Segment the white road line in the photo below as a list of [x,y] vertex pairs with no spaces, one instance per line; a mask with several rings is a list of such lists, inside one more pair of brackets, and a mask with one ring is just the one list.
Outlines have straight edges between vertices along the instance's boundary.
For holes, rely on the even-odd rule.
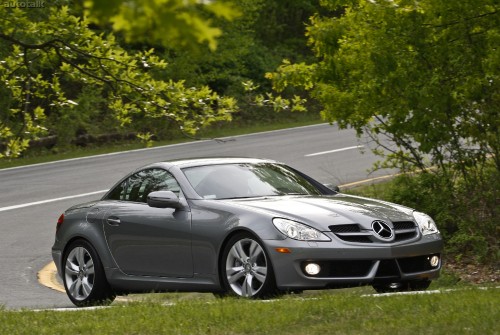
[[98,191],[86,193],[57,198],[44,200],[35,202],[27,203],[0,208],[0,212],[32,206],[37,205],[54,202],[71,199],[82,197],[86,196],[99,194],[107,192],[109,190],[102,190]]
[[337,149],[328,151],[319,152],[305,155],[305,157],[309,157],[333,153],[344,151],[361,148],[365,146],[363,145],[357,145],[359,146],[354,146]]
[[414,291],[398,292],[394,292],[375,294],[366,294],[360,296],[362,297],[381,297],[405,295],[416,295],[435,294],[439,294],[452,292],[469,290],[476,289],[481,290],[500,289],[500,286],[493,286],[489,287],[474,287],[468,288],[446,289],[440,289],[424,291]]
[[394,292],[375,294],[370,294],[362,295],[362,297],[382,297],[389,296],[408,295],[416,295],[435,294],[439,294],[443,292],[444,291],[438,290],[430,290],[428,291],[412,291],[398,292]]
[[[0,207],[0,212],[11,210],[28,207],[42,204],[54,202],[71,199],[92,195],[103,193],[107,192],[109,190],[102,190],[98,191],[81,194],[51,199],[28,203],[4,207]],[[305,155],[306,157],[319,155],[336,152],[354,149],[363,147],[363,144],[358,146],[348,147],[329,151],[321,152]],[[56,162],[50,162],[48,163],[41,163],[36,165],[50,164]],[[118,153],[113,153],[110,155],[117,154]],[[81,158],[76,158],[76,161]],[[82,159],[89,157],[82,157]],[[143,150],[142,148],[138,150]],[[10,169],[15,169],[14,167]],[[23,167],[18,167],[21,168]]]
[[239,135],[230,136],[218,138],[199,140],[185,142],[154,147],[129,150],[96,155],[73,158],[34,164],[13,167],[0,169],[0,172],[12,170],[16,170],[60,163],[84,160],[94,158],[99,158],[138,152],[160,150],[174,147],[190,145],[197,143],[209,142],[218,140],[223,142],[234,139],[274,133],[279,133],[299,129],[304,129],[328,125],[327,123],[320,123],[311,125],[280,129]]
[[32,311],[37,312],[53,311],[58,312],[70,312],[87,311],[91,311],[95,310],[111,308],[113,306],[92,306],[90,307],[75,307],[57,308],[39,309],[35,309]]

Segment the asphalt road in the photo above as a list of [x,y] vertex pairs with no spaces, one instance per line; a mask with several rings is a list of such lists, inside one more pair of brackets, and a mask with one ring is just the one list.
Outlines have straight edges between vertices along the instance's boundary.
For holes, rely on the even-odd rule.
[[156,161],[192,157],[227,156],[242,156],[274,159],[288,164],[312,176],[322,182],[340,185],[388,173],[384,171],[369,175],[367,171],[378,158],[371,154],[363,140],[358,140],[352,130],[339,130],[335,125],[317,125],[227,138],[222,141],[201,141],[92,157],[0,170],[0,304],[8,308],[41,308],[73,306],[65,294],[53,290],[39,284],[37,277],[37,272],[51,261],[50,251],[53,242],[57,218],[65,209],[74,204],[99,198],[108,189],[123,175],[136,168]]

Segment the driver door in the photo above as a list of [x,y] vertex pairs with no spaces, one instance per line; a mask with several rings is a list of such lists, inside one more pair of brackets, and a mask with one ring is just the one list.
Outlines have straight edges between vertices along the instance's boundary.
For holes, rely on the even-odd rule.
[[193,277],[193,266],[191,246],[191,213],[188,209],[160,208],[149,207],[146,202],[148,194],[153,191],[170,190],[182,198],[182,193],[178,184],[173,176],[168,172],[162,169],[147,169],[134,174],[117,186],[110,194],[110,200],[115,200],[104,216],[103,225],[108,246],[119,268],[126,274],[134,275],[168,277]]

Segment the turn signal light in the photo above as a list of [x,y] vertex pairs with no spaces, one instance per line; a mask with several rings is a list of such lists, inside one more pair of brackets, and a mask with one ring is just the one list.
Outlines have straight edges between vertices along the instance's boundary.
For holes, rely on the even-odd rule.
[[65,213],[61,214],[58,220],[57,219],[56,231],[58,231],[64,221],[64,214]]
[[275,248],[275,250],[279,253],[291,253],[291,250],[287,248],[279,247],[280,248]]

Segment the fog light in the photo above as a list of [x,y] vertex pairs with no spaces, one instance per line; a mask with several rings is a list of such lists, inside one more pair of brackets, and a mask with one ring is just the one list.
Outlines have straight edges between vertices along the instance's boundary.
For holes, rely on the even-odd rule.
[[439,257],[435,255],[430,258],[430,265],[433,267],[437,267],[439,263]]
[[310,263],[306,265],[305,268],[306,273],[310,275],[317,275],[320,271],[321,269],[319,265],[315,263]]

